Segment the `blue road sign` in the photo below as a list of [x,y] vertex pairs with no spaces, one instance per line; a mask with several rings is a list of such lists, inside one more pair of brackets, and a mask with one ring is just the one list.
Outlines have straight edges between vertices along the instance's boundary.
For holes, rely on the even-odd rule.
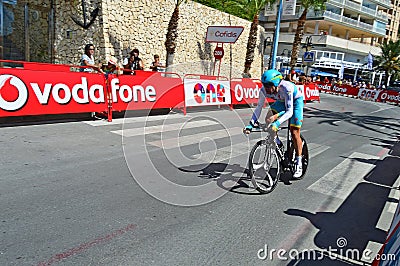
[[315,53],[313,52],[305,52],[303,56],[303,62],[314,62],[315,60]]

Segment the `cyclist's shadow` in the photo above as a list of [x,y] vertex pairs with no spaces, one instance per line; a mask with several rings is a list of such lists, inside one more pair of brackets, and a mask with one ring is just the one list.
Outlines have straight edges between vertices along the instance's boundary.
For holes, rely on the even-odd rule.
[[[198,177],[215,181],[218,186],[223,189],[230,191],[234,193],[250,195],[263,195],[257,191],[252,184],[251,180],[248,175],[248,168],[245,168],[238,164],[231,164],[219,162],[220,163],[208,163],[192,165],[185,166],[179,167],[179,170],[185,172],[197,172],[199,173]],[[282,173],[280,179],[280,181],[287,185],[291,184],[291,179],[292,177],[290,173]]]

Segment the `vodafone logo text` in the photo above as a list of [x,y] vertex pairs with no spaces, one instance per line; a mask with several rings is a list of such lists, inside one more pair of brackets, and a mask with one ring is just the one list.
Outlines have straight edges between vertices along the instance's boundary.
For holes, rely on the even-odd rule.
[[[0,75],[0,108],[7,111],[14,111],[18,110],[23,107],[26,103],[28,98],[28,91],[26,86],[22,80],[12,75]],[[3,96],[10,93],[10,90],[17,90],[18,94],[16,99],[4,99]]]
[[[0,75],[0,109],[6,111],[15,111],[19,110],[29,102],[35,102],[44,105],[54,104],[63,105],[73,102],[80,104],[99,103],[105,103],[105,88],[103,84],[89,84],[87,77],[80,77],[80,82],[77,83],[69,82],[69,84],[53,82],[47,82],[43,84],[32,82],[24,82],[18,77],[8,74]],[[121,85],[118,78],[111,79],[111,90],[114,103],[120,101],[127,103],[133,101],[152,102],[156,101],[156,89],[150,85],[145,88],[140,85],[134,85],[130,86],[123,84]]]
[[306,87],[306,97],[308,98],[315,97],[319,97],[319,93],[318,89],[312,89],[308,87]]
[[234,91],[236,100],[240,102],[241,101],[244,99],[251,99],[258,98],[259,96],[259,89],[257,85],[256,86],[255,88],[244,88],[240,85],[242,84],[237,84],[235,87]]
[[388,94],[387,92],[383,92],[382,94],[381,92],[380,99],[383,101],[389,101],[400,102],[400,94],[396,95],[392,94]]

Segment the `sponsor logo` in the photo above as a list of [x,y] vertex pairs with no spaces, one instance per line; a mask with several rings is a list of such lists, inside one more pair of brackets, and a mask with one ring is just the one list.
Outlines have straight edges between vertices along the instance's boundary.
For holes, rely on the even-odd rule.
[[122,100],[123,102],[128,103],[132,101],[136,102],[140,101],[144,102],[148,101],[149,102],[156,102],[156,91],[154,87],[150,85],[145,88],[143,86],[139,85],[130,86],[126,85],[119,85],[119,78],[115,78],[111,80],[111,88],[112,92],[113,102],[118,102],[118,98]]
[[400,94],[396,95],[391,95],[385,92],[384,92],[380,95],[380,99],[382,100],[389,101],[395,101],[400,102]]
[[26,103],[28,99],[28,90],[24,82],[19,78],[12,75],[0,75],[0,108],[7,111],[15,111],[21,109]]
[[323,84],[318,84],[318,88],[322,90],[329,91],[331,91],[332,88],[331,85],[324,84],[322,85]]
[[339,87],[335,86],[331,89],[334,91],[340,93],[346,93],[347,92],[347,88],[343,87]]
[[240,85],[242,84],[237,84],[235,87],[234,91],[236,100],[240,102],[241,101],[244,99],[254,99],[259,97],[259,89],[257,84],[255,88],[244,88]]
[[308,87],[306,87],[306,97],[308,98],[315,97],[319,97],[319,91],[316,89],[311,89]]
[[198,83],[194,85],[193,96],[195,100],[198,104],[207,103],[225,102],[225,95],[226,91],[225,87],[221,84],[217,84],[215,87],[212,83],[207,84],[206,88],[200,83]]
[[[96,103],[105,103],[104,85],[100,84],[88,85],[88,81],[86,77],[81,77],[81,82],[73,85],[71,87],[63,83],[46,83],[42,85],[32,82],[27,85],[18,77],[8,74],[0,75],[0,109],[7,111],[16,111],[25,106],[33,95],[41,105],[48,105],[50,101],[63,105],[74,101],[79,104],[87,104],[91,102]],[[138,85],[129,86],[127,85],[120,85],[118,77],[111,80],[111,91],[114,102],[122,101],[127,103],[132,101],[136,102],[140,101],[145,102],[145,101],[152,102],[156,101],[156,91],[154,87],[150,85],[145,87]],[[30,89],[28,91],[28,85]]]
[[365,90],[360,90],[359,93],[359,97],[361,98],[370,99],[374,99],[374,101],[377,97],[379,92],[371,90],[367,90],[363,89]]
[[218,37],[231,37],[235,38],[237,37],[237,33],[236,32],[228,31],[224,31],[222,32],[218,30],[215,32],[215,36]]

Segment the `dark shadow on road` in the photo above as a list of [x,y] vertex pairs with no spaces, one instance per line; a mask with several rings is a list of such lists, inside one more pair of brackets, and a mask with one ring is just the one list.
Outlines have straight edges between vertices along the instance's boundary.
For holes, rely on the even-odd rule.
[[[243,167],[238,164],[216,163],[211,163],[209,164],[200,164],[187,166],[178,168],[180,171],[187,172],[199,172],[198,178],[214,180],[218,186],[226,190],[230,191],[234,193],[250,195],[264,195],[258,192],[254,187],[251,182],[251,180],[248,175],[248,169]],[[292,178],[292,174],[286,172],[281,174],[279,183],[283,183],[286,185],[291,185]],[[236,185],[232,185],[233,182]]]
[[369,115],[362,115],[351,112],[344,112],[328,110],[322,110],[311,107],[306,108],[304,114],[304,119],[316,117],[323,119],[317,123],[322,124],[328,124],[332,126],[339,127],[335,123],[340,121],[344,121],[351,124],[358,126],[362,128],[386,135],[395,137],[395,134],[388,134],[387,130],[400,131],[400,119],[391,118],[379,116]]
[[[366,249],[369,241],[384,244],[388,232],[377,228],[377,225],[385,206],[386,202],[396,202],[397,200],[389,197],[389,193],[400,174],[400,157],[390,156],[398,153],[399,149],[400,143],[396,142],[389,153],[389,156],[379,160],[374,159],[352,158],[354,160],[366,163],[374,164],[375,166],[364,178],[364,182],[360,183],[356,187],[335,212],[318,212],[314,213],[303,210],[295,209],[289,209],[284,212],[292,216],[298,216],[308,219],[319,231],[314,238],[315,245],[321,249],[325,249],[334,248],[341,252],[345,253],[346,251],[357,250],[361,253]],[[318,260],[318,264],[311,264],[302,261],[301,264],[296,260],[296,265],[337,265],[330,262],[324,263]],[[346,238],[346,244],[339,248],[337,240]]]

